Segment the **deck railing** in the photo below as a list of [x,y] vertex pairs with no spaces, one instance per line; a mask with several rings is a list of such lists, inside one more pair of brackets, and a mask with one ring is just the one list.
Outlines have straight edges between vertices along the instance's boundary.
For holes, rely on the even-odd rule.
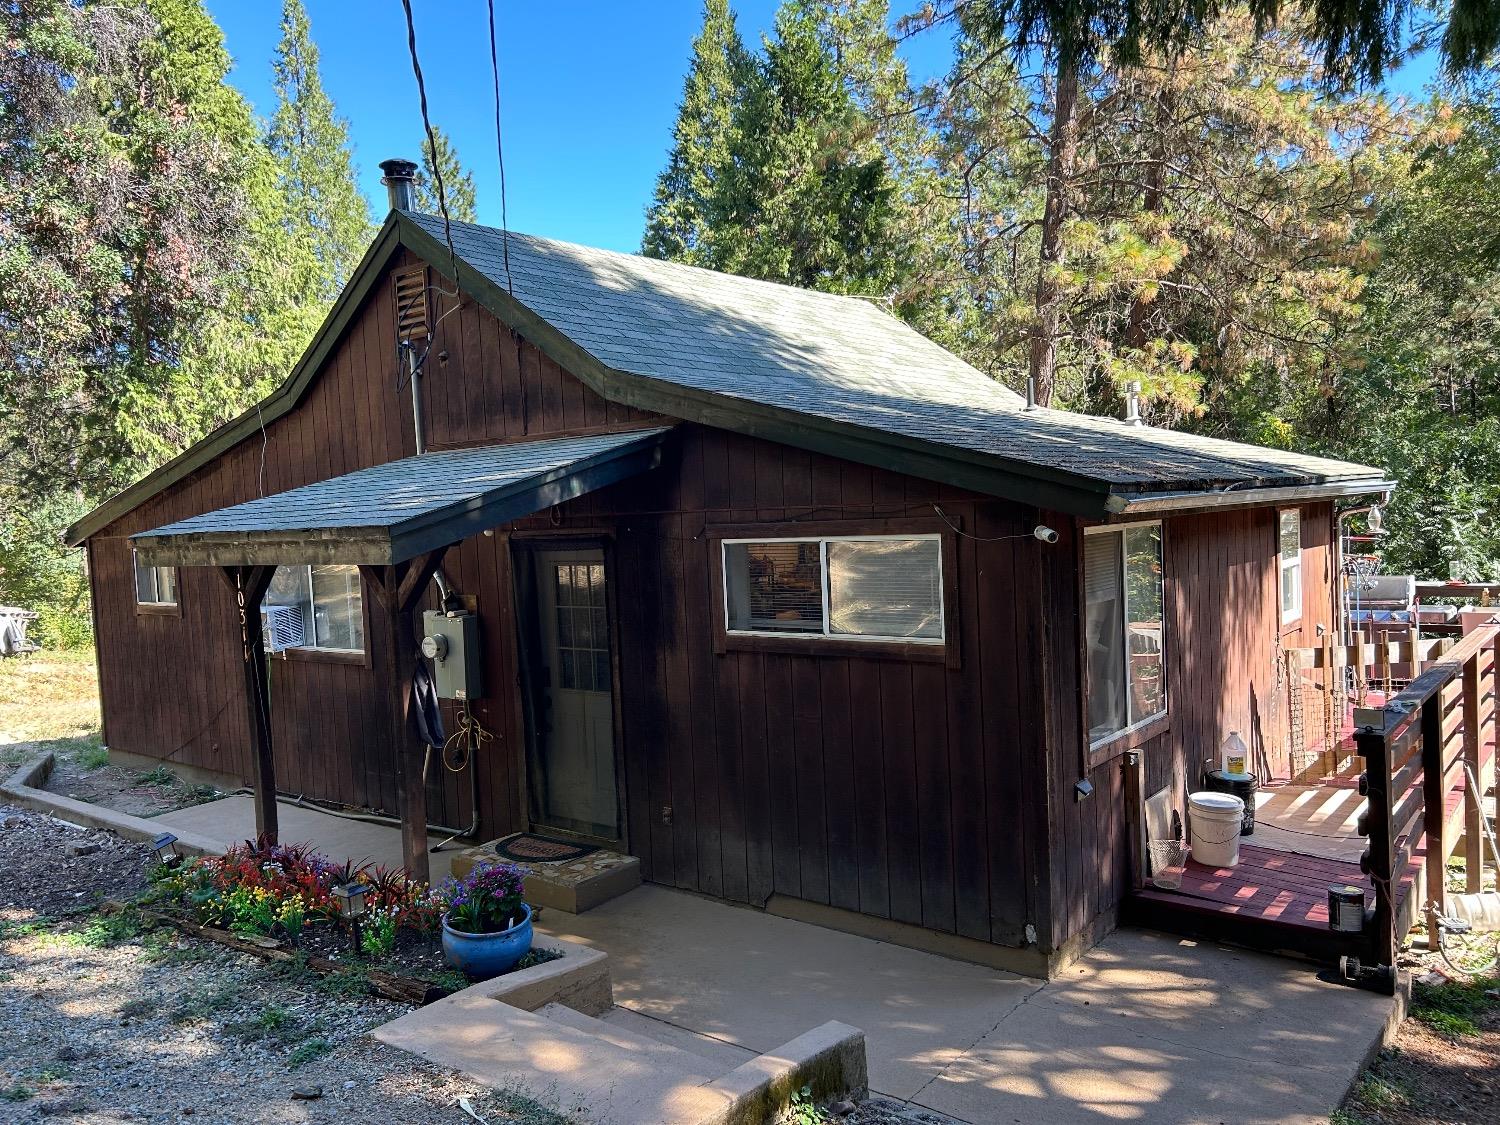
[[[1415,923],[1416,911],[1425,910],[1431,943],[1438,942],[1437,916],[1445,910],[1446,865],[1462,838],[1465,843],[1466,886],[1477,891],[1482,877],[1483,852],[1476,808],[1464,795],[1466,768],[1478,779],[1481,795],[1493,781],[1497,686],[1496,638],[1500,620],[1480,625],[1438,657],[1380,709],[1358,709],[1355,714],[1355,742],[1365,764],[1359,788],[1368,800],[1358,828],[1369,842],[1360,864],[1374,886],[1374,904],[1365,919],[1366,955],[1375,966],[1393,967],[1402,936]],[[1422,865],[1411,864],[1420,853]]]

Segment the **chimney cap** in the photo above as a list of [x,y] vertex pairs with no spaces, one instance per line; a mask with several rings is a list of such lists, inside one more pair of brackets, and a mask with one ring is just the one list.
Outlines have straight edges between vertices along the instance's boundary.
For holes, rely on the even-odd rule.
[[411,211],[415,209],[415,178],[419,166],[411,160],[400,158],[393,158],[380,162],[379,166],[384,174],[382,182],[388,189],[389,206],[393,210]]
[[384,175],[385,180],[404,179],[410,179],[414,178],[419,166],[409,159],[401,158],[392,158],[380,162],[379,166]]

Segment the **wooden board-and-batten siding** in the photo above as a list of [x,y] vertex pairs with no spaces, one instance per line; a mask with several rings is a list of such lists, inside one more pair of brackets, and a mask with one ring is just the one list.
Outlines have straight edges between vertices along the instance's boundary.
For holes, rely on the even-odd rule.
[[[442,564],[453,585],[479,605],[488,693],[473,710],[495,737],[478,756],[479,814],[486,837],[524,826],[524,752],[510,551],[513,537],[596,536],[609,544],[613,575],[628,845],[651,880],[757,905],[778,894],[1007,945],[1023,945],[1029,923],[1043,947],[1058,947],[1116,906],[1128,880],[1120,760],[1094,766],[1095,798],[1072,801],[1079,764],[1076,529],[1068,518],[745,436],[684,424],[669,441],[662,468],[453,547]],[[113,748],[250,778],[230,593],[214,573],[184,567],[178,615],[136,612],[128,537],[133,532],[413,453],[409,395],[398,388],[394,303],[389,282],[376,285],[297,408],[112,524],[89,541],[107,737]],[[824,651],[715,643],[722,606],[711,557],[720,529],[810,521],[855,535],[921,523],[941,533],[954,584],[949,652]],[[438,448],[642,427],[653,417],[603,400],[471,302],[439,322],[422,386],[429,446]],[[278,782],[288,792],[390,811],[397,807],[385,682],[392,664],[378,600],[365,597],[367,654],[353,659],[301,652],[273,661],[271,693]],[[1229,671],[1199,657],[1192,633],[1221,611],[1212,581],[1172,585],[1173,729],[1147,761],[1181,758],[1177,732],[1212,728],[1231,708],[1232,685],[1193,683]],[[1266,595],[1274,599],[1274,513],[1263,511],[1168,520],[1168,575],[1216,572],[1231,551],[1263,569]],[[432,820],[464,826],[472,815],[466,778],[434,769],[428,810]],[[1025,535],[1040,520],[1064,532],[1051,548]],[[1219,545],[1214,525],[1244,523],[1246,534]],[[935,502],[966,535],[956,535],[936,519]]]

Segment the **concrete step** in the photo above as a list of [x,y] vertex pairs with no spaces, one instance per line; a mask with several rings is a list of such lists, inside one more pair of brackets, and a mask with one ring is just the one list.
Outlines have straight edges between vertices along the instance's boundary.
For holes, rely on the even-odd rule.
[[[380,1041],[416,1054],[436,1064],[457,1069],[495,1089],[518,1089],[544,1102],[588,1107],[587,1120],[605,1125],[644,1125],[654,1122],[692,1122],[710,1119],[734,1101],[729,1093],[709,1086],[725,1069],[667,1045],[622,1033],[577,1013],[557,1019],[544,1012],[527,1012],[481,996],[461,994],[416,1010],[371,1032]],[[587,1028],[572,1026],[584,1020]]]
[[666,1065],[710,1074],[716,1078],[734,1067],[726,1066],[645,1033],[635,1031],[612,1022],[582,1014],[555,1001],[539,1009],[536,1014],[548,1018],[554,1022],[592,1036],[604,1042]]

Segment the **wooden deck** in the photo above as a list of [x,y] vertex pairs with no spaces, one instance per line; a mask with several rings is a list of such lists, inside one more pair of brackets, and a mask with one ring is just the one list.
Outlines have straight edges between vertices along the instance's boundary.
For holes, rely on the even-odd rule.
[[[1337,934],[1328,929],[1327,893],[1332,884],[1364,887],[1368,904],[1373,902],[1373,888],[1357,863],[1286,852],[1241,841],[1240,862],[1235,868],[1213,868],[1189,860],[1180,890],[1165,890],[1151,886],[1136,890],[1126,904],[1125,920],[1134,924],[1266,950],[1295,953],[1325,961],[1360,951],[1360,935]],[[1398,901],[1405,905],[1419,861],[1410,866],[1398,889]]]

